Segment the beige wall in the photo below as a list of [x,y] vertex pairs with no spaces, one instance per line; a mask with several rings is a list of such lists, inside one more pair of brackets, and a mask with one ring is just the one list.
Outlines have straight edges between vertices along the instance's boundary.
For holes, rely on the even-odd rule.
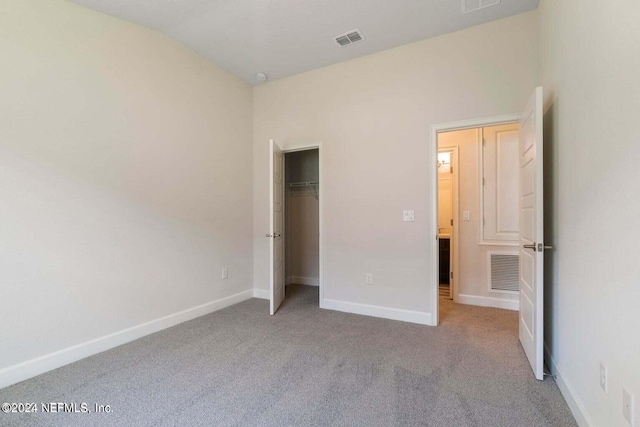
[[[403,314],[412,313],[423,321],[430,320],[432,279],[430,244],[435,232],[429,229],[430,201],[428,164],[436,161],[430,150],[430,125],[438,123],[510,113],[520,111],[538,81],[538,53],[537,12],[531,12],[436,38],[408,45],[256,87],[254,94],[254,286],[259,289],[268,288],[268,241],[263,236],[268,227],[268,142],[271,137],[284,146],[321,140],[323,153],[325,250],[324,273],[325,298],[346,303],[389,308]],[[402,222],[402,209],[415,209],[416,222]],[[366,272],[373,273],[373,285],[365,285]]]
[[[635,422],[640,424],[640,309],[640,265],[638,261],[640,230],[635,224],[640,210],[640,167],[640,133],[637,122],[640,111],[640,27],[637,22],[640,11],[640,3],[631,1],[587,2],[576,0],[541,0],[540,5],[541,75],[546,91],[545,142],[546,240],[556,248],[546,256],[546,296],[545,339],[557,368],[559,383],[581,425],[606,426],[629,426],[622,416],[622,387],[635,394]],[[608,367],[609,391],[605,394],[599,385],[599,365],[601,361]]]
[[[0,197],[3,207],[0,211],[0,369],[250,289],[252,278],[252,181],[252,87],[159,33],[59,0],[5,0],[0,3]],[[221,267],[229,267],[229,280],[221,281]]]
[[309,189],[302,192],[288,193],[286,203],[286,273],[287,283],[298,283],[312,285],[317,285],[319,277],[319,242],[318,238],[319,212],[319,202],[313,189]]
[[[459,273],[457,296],[459,302],[463,303],[517,309],[518,295],[493,292],[489,292],[488,267],[488,252],[518,253],[518,248],[510,246],[480,245],[480,222],[482,216],[479,211],[479,175],[479,143],[481,136],[481,129],[468,129],[454,132],[444,132],[439,134],[438,139],[439,147],[458,147],[459,164],[458,171],[459,195],[459,213],[457,222],[459,226]],[[463,211],[470,211],[470,220],[466,222],[463,218]]]

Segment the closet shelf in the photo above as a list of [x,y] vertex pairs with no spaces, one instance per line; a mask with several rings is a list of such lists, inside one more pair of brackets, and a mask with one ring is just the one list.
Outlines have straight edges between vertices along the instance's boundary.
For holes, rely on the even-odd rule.
[[289,183],[289,187],[305,187],[317,185],[320,183],[318,181],[314,181],[312,182],[297,182]]

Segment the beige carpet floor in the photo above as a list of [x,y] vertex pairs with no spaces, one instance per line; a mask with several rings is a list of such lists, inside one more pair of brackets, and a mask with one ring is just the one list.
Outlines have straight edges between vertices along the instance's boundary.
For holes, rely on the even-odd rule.
[[276,316],[268,316],[268,301],[253,299],[149,336],[1,390],[0,402],[69,402],[110,405],[112,413],[66,413],[0,414],[0,426],[399,426],[575,426],[575,422],[554,380],[535,381],[517,337],[517,312],[459,305],[441,298],[441,326],[432,327],[318,309],[318,288],[294,285],[287,288],[287,298]]

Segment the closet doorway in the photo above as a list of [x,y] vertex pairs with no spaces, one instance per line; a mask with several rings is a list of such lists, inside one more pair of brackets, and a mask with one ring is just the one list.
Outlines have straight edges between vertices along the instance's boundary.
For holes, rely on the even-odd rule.
[[[321,279],[320,206],[320,151],[318,147],[309,149],[285,150],[284,154],[285,168],[285,295],[285,301],[290,298],[295,298],[297,294],[314,295],[318,305],[321,299],[320,290]],[[312,289],[307,287],[317,287]]]

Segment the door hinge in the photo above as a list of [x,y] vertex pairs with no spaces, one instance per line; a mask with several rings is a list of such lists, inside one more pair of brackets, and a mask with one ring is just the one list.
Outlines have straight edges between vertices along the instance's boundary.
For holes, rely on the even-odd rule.
[[482,146],[484,147],[486,145],[486,141],[485,138],[482,138]]
[[453,279],[453,272],[450,272],[450,278]]
[[487,224],[486,223],[486,221],[484,217],[483,218],[483,225]]
[[450,173],[453,174],[453,168],[451,165],[450,169]]
[[453,226],[453,219],[450,220],[450,225]]
[[482,179],[482,185],[485,186],[486,185],[486,181],[484,177]]

